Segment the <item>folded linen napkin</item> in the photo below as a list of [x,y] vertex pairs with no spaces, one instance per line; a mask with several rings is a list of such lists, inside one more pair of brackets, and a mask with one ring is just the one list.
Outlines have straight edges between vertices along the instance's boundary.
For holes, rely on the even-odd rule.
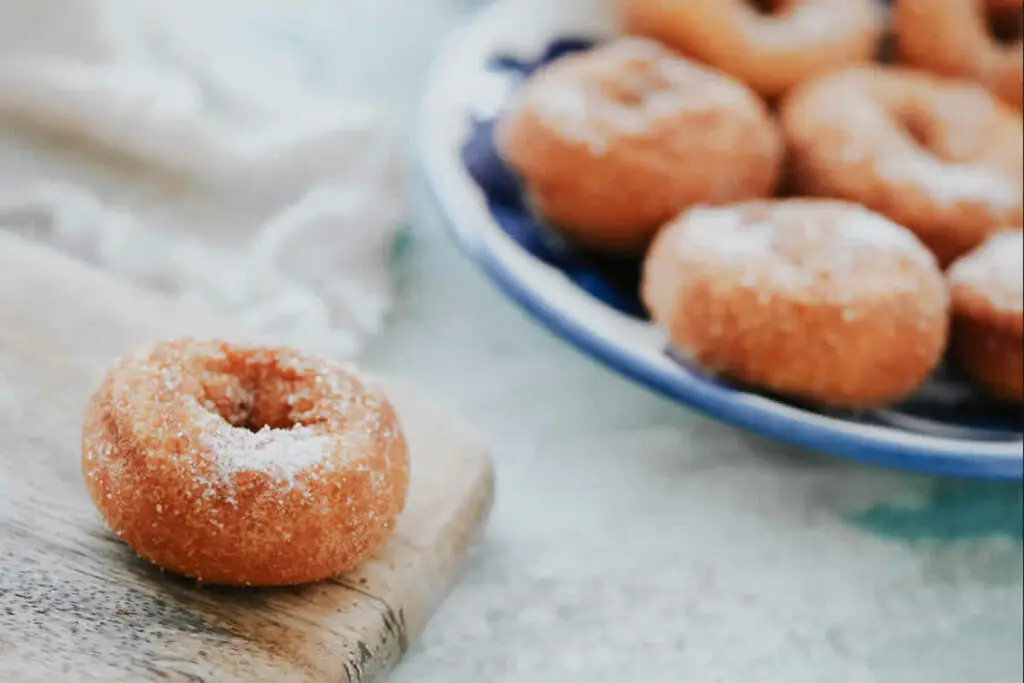
[[387,257],[405,208],[401,148],[393,125],[379,107],[317,88],[279,69],[259,40],[203,40],[198,28],[219,3],[185,5],[166,1],[97,0],[0,0],[0,228],[26,233],[144,285],[217,307],[288,342],[350,356],[380,327],[390,303]]

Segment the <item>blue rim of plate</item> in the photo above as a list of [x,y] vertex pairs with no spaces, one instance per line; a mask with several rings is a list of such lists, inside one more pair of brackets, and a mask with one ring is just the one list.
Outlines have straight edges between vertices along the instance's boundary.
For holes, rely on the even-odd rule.
[[[547,329],[616,372],[723,423],[818,452],[885,467],[939,475],[1008,480],[1024,480],[1024,434],[1020,441],[973,440],[920,434],[890,426],[860,423],[824,415],[713,381],[681,365],[667,368],[600,336],[569,312],[559,309],[519,276],[488,243],[487,231],[504,233],[492,219],[473,215],[473,202],[480,198],[460,192],[460,184],[479,194],[480,190],[469,177],[460,152],[466,133],[456,143],[446,147],[442,135],[434,135],[437,121],[434,111],[456,110],[470,123],[474,114],[466,106],[438,99],[439,86],[448,75],[450,66],[465,62],[462,52],[472,52],[471,40],[480,27],[500,21],[498,10],[509,13],[508,5],[522,0],[501,0],[475,12],[451,33],[430,68],[419,117],[416,143],[418,160],[433,199],[443,215],[447,230],[461,250],[507,295]],[[485,71],[489,66],[481,62],[478,67]],[[517,245],[524,255],[533,256]]]

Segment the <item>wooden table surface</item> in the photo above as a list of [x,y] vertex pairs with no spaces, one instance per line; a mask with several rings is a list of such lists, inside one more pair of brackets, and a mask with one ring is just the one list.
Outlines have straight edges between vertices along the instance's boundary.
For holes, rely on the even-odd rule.
[[394,666],[452,584],[489,511],[493,490],[490,462],[483,444],[465,425],[437,405],[437,399],[398,381],[385,383],[409,438],[412,476],[407,506],[387,547],[359,570],[311,586],[286,589],[227,589],[206,587],[163,573],[137,557],[106,528],[87,495],[80,468],[81,419],[86,400],[113,357],[142,342],[173,335],[233,333],[227,325],[149,296],[42,248],[0,234],[0,681],[19,681],[291,681],[360,683],[375,680]]

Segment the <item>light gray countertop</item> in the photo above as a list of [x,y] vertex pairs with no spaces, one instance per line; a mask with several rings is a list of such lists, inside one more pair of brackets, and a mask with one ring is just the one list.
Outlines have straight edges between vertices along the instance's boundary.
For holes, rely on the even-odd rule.
[[[363,357],[368,365],[415,380],[462,410],[493,445],[498,481],[497,501],[487,536],[475,553],[464,576],[394,676],[397,683],[734,683],[1020,683],[1024,666],[1024,563],[1021,486],[944,481],[879,471],[798,451],[729,429],[642,389],[596,364],[540,328],[504,297],[456,250],[421,191],[409,230],[401,238],[394,257],[397,302],[386,331]],[[301,45],[307,76],[338,90],[373,94],[395,106],[410,132],[430,57],[470,0],[307,0],[298,3],[222,0],[236,9],[217,14],[214,3],[183,0],[233,30],[262,32],[268,45]]]

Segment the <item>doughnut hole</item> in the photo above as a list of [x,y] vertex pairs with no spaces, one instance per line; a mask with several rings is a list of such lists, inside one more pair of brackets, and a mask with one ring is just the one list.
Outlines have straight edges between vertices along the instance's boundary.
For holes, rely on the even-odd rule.
[[796,191],[806,195],[837,198],[859,203],[911,229],[936,255],[942,265],[947,265],[1004,226],[1021,224],[1024,165],[1021,150],[1024,143],[1019,115],[977,84],[899,67],[874,66],[847,70],[800,85],[781,105],[781,118],[789,143],[790,171]]
[[917,101],[891,107],[889,113],[896,129],[902,132],[914,144],[918,147],[920,152],[928,154],[942,162],[961,163],[970,159],[981,138],[972,131],[965,135],[956,136],[948,121],[936,115],[932,107],[920,105]]
[[791,3],[784,0],[745,0],[746,4],[755,11],[760,14],[769,16],[775,14],[780,10],[780,6],[784,6]]
[[743,0],[744,4],[759,15],[765,18],[781,18],[796,10],[802,5],[809,4],[804,0]]
[[1024,14],[1019,2],[1013,3],[1006,0],[898,0],[893,7],[893,31],[896,36],[900,60],[905,64],[945,76],[971,80],[981,84],[1007,103],[1019,110],[1024,99],[1024,60],[1022,38],[1024,34]]
[[901,132],[922,151],[939,162],[967,167],[992,166],[1012,175],[1020,175],[1024,167],[1021,156],[1013,153],[1013,142],[1004,134],[1012,113],[1004,110],[978,86],[960,81],[923,79],[916,84],[912,74],[902,84],[895,79],[879,83],[872,95],[890,118],[896,129]]
[[1001,6],[989,3],[986,8],[985,18],[988,34],[994,43],[1007,48],[1013,47],[1024,38],[1024,7]]
[[896,126],[905,133],[924,150],[932,151],[936,135],[934,118],[926,111],[917,107],[907,107],[907,108],[893,112],[893,120]]
[[233,427],[256,432],[266,429],[288,430],[298,426],[311,426],[322,420],[309,412],[312,406],[296,401],[299,386],[307,379],[293,367],[282,367],[275,356],[245,355],[229,347],[221,357],[207,359],[204,367],[198,375],[202,390],[199,398],[207,409],[219,415]]

